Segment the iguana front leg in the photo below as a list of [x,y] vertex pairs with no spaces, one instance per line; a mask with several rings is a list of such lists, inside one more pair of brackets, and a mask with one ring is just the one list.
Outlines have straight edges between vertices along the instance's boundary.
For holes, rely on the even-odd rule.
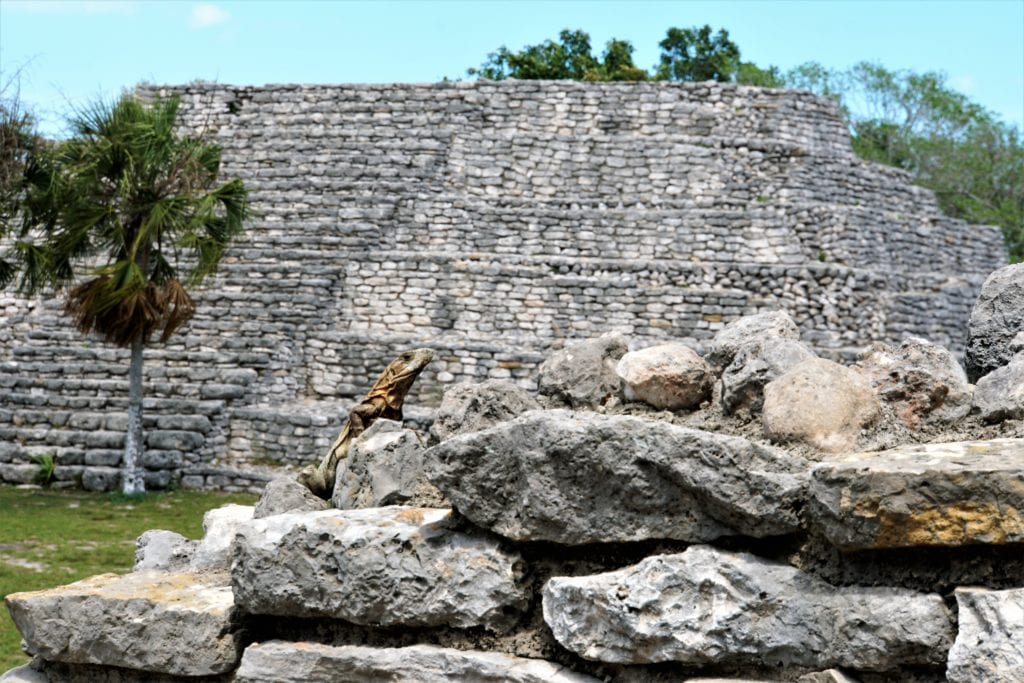
[[351,410],[349,416],[349,425],[350,439],[355,439],[367,429],[381,414],[386,405],[382,399],[371,399],[355,405]]

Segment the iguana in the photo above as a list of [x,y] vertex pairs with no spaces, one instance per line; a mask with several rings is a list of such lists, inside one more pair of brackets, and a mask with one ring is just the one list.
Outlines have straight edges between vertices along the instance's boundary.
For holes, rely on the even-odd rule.
[[347,456],[349,444],[378,418],[401,420],[403,403],[413,383],[433,357],[433,352],[426,347],[402,353],[390,363],[365,397],[351,409],[348,419],[330,449],[318,465],[309,465],[298,474],[296,479],[321,499],[330,500],[334,487],[337,468],[341,460]]

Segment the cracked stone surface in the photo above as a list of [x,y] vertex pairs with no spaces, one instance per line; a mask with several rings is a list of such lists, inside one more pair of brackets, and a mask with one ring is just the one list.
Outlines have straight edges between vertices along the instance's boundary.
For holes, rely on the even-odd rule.
[[597,683],[597,679],[573,672],[562,666],[543,660],[522,658],[495,652],[467,651],[428,645],[419,645],[397,648],[377,648],[357,645],[331,646],[318,643],[271,641],[252,645],[246,649],[235,679],[236,683],[333,683],[338,681],[411,681],[426,683],[500,681],[510,683]]
[[956,639],[949,653],[947,676],[950,683],[974,683],[982,681],[1003,681],[1017,683],[1024,681],[1024,588],[996,591],[977,588],[958,588],[955,592],[958,608],[958,631]]
[[232,568],[232,582],[237,606],[252,614],[334,618],[365,625],[483,627],[499,632],[514,623],[526,602],[525,590],[519,583],[522,559],[515,553],[506,551],[492,537],[474,536],[453,530],[451,510],[395,506],[391,507],[278,515],[253,521],[239,529]]
[[723,551],[707,546],[692,546],[680,554],[653,556],[622,570],[588,576],[551,578],[543,590],[543,617],[562,646],[586,659],[625,664],[677,661],[692,665],[735,664],[797,665],[820,668],[835,666],[878,671],[916,664],[942,664],[953,639],[950,615],[940,596],[895,588],[836,587],[788,565],[770,562],[749,554]]
[[457,436],[426,451],[428,477],[465,516],[478,525],[517,541],[543,540],[571,544],[667,538],[700,542],[735,533],[761,537],[794,532],[800,526],[797,511],[802,503],[808,463],[798,456],[738,438],[630,416],[607,416],[589,412],[552,410],[529,412],[512,421],[484,431]]
[[202,676],[222,673],[235,668],[240,654],[240,641],[235,622],[236,611],[227,574],[176,572],[148,570],[125,575],[103,574],[53,589],[10,594],[5,599],[14,621],[32,652],[47,660],[79,664],[96,664],[184,676]]
[[865,453],[816,465],[811,472],[809,515],[813,525],[832,543],[843,550],[921,546],[955,546],[980,543],[1001,544],[1024,542],[1024,439],[999,439],[991,440],[903,446],[886,451]]

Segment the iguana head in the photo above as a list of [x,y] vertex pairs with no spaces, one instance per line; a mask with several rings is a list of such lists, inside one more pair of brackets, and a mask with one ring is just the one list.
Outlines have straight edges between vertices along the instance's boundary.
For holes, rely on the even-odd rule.
[[394,359],[386,369],[375,387],[383,389],[388,406],[395,409],[400,409],[410,388],[424,368],[434,359],[434,352],[426,347],[404,352]]

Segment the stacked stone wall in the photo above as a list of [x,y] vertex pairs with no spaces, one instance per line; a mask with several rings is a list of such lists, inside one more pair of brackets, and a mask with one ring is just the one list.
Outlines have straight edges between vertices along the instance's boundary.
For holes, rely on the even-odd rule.
[[[929,192],[911,185],[905,173],[860,161],[851,153],[848,133],[832,102],[807,93],[710,84],[581,84],[561,82],[239,87],[208,84],[146,89],[145,95],[180,93],[184,127],[206,131],[223,147],[223,174],[242,178],[251,192],[255,216],[209,289],[199,294],[200,312],[183,336],[146,352],[148,457],[151,484],[209,485],[212,465],[309,461],[326,448],[349,403],[366,390],[393,354],[411,346],[431,346],[439,356],[416,385],[412,406],[435,406],[445,387],[459,381],[506,378],[532,388],[535,368],[547,351],[573,339],[619,329],[641,343],[675,338],[699,347],[726,323],[746,314],[783,308],[798,322],[806,341],[833,357],[847,355],[868,340],[897,341],[913,333],[960,351],[968,312],[986,274],[1007,261],[998,231],[943,217]],[[34,472],[33,455],[56,452],[63,477],[95,487],[112,486],[116,476],[126,393],[126,354],[74,334],[52,300],[27,302],[3,295],[0,312],[0,480],[25,481]]]

